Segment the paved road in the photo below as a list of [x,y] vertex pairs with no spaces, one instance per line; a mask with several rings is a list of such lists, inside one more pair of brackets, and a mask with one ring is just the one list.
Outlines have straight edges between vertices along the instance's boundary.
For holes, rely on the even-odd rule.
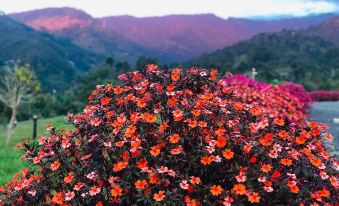
[[339,118],[339,101],[335,102],[317,102],[313,103],[313,107],[311,110],[311,115],[310,120],[325,123],[329,126],[329,131],[327,131],[336,137],[333,141],[336,145],[337,150],[339,147],[339,126],[338,122],[336,125],[333,121],[333,118]]

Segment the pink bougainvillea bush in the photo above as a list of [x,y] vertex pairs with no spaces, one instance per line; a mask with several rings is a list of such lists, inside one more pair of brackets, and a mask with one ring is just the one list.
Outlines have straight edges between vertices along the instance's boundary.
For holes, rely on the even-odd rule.
[[319,91],[314,91],[310,92],[310,94],[315,101],[339,101],[339,91],[327,91],[317,90]]
[[277,86],[272,85],[259,82],[242,75],[235,75],[227,78],[225,80],[227,84],[235,93],[235,98],[244,103],[252,104],[252,106],[257,107],[262,111],[259,112],[268,113],[272,117],[278,117],[282,118],[299,125],[304,125],[305,121],[306,122],[308,110],[311,104],[312,99],[308,93],[304,91],[303,86],[292,83],[287,83]]
[[[146,72],[132,72],[119,76],[123,83],[119,85],[98,86],[90,97],[90,102],[85,111],[78,116],[68,115],[69,120],[76,128],[72,131],[59,131],[52,127],[47,128],[51,134],[47,137],[40,137],[38,144],[24,145],[25,152],[24,159],[35,167],[23,170],[13,181],[0,188],[0,205],[96,205],[156,205],[190,206],[207,205],[335,205],[338,201],[338,161],[330,157],[323,147],[320,137],[326,126],[313,122],[304,127],[296,127],[285,119],[268,115],[256,105],[246,104],[234,95],[233,89],[216,70],[190,69],[184,74],[179,68],[164,72],[160,70],[154,65],[148,65]],[[331,138],[330,134],[324,137]]]

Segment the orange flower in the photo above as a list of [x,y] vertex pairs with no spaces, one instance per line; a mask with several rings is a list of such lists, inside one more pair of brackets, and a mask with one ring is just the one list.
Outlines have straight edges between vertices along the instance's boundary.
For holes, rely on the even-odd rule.
[[182,153],[183,149],[183,148],[180,144],[178,147],[171,149],[170,153],[173,155],[176,155]]
[[217,128],[219,129],[215,130],[215,134],[218,136],[220,136],[225,135],[223,134],[227,131],[223,128]]
[[225,137],[223,136],[218,136],[217,138],[216,145],[217,147],[222,148],[222,147],[226,146],[227,141]]
[[146,122],[150,123],[154,123],[157,119],[156,115],[148,113],[144,113],[146,114],[142,114],[141,116]]
[[330,181],[332,185],[334,188],[338,188],[339,187],[339,183],[338,179],[334,176],[331,176],[330,179]]
[[212,158],[208,156],[203,156],[205,157],[202,157],[200,162],[204,165],[208,165],[211,164],[212,160]]
[[201,111],[197,109],[193,110],[191,112],[195,117],[196,115],[196,117],[200,115]]
[[260,201],[260,197],[258,193],[254,192],[252,194],[248,196],[248,201],[252,203],[259,203]]
[[299,144],[304,144],[306,140],[307,139],[303,136],[298,136],[300,137],[297,137],[295,141],[297,145],[298,144],[301,145]]
[[328,140],[329,141],[333,141],[334,137],[333,135],[326,133],[324,135],[323,133],[324,138]]
[[243,148],[244,153],[247,154],[251,151],[252,147],[252,145],[250,144],[246,144]]
[[63,194],[64,193],[61,192],[57,193],[53,196],[52,201],[52,202],[60,205],[64,204],[63,200],[64,202]]
[[132,136],[135,132],[137,128],[135,127],[137,126],[132,125],[128,127],[125,131],[125,136],[128,137],[132,137]]
[[128,162],[125,162],[121,161],[113,165],[113,171],[116,172],[117,172],[125,168],[128,164]]
[[263,164],[261,168],[261,171],[265,173],[267,173],[271,171],[272,170],[272,166],[269,164]]
[[233,192],[239,195],[244,195],[246,192],[246,186],[243,184],[235,184],[233,188],[232,187],[232,192]]
[[179,110],[175,110],[174,112],[173,110],[174,121],[178,121],[182,120],[183,116],[183,111]]
[[168,127],[168,126],[167,122],[162,123],[159,127],[159,131],[162,133],[165,132]]
[[323,189],[319,191],[319,195],[322,197],[329,197],[330,195],[330,193],[327,189],[323,188]]
[[223,152],[223,156],[226,158],[224,159],[232,159],[234,155],[234,152],[229,149],[227,149]]
[[170,97],[167,101],[167,105],[170,107],[174,107],[175,106],[177,102],[177,98],[173,97],[171,99]]
[[170,91],[174,90],[175,88],[176,87],[172,84],[170,84],[167,86],[167,90]]
[[153,146],[152,148],[151,146],[150,154],[154,156],[158,156],[160,154],[160,150],[159,146]]
[[201,182],[200,178],[198,177],[191,176],[190,178],[190,182],[194,185],[196,184],[200,184]]
[[278,135],[280,136],[278,137],[282,137],[280,138],[284,139],[288,137],[288,132],[284,130],[282,131],[280,131]]
[[214,93],[204,93],[206,94],[202,95],[202,99],[204,99],[208,100],[212,99],[214,95],[212,94]]
[[175,82],[179,80],[180,76],[180,74],[176,73],[174,74],[172,74],[171,77],[172,81],[174,81]]
[[216,69],[212,69],[210,73],[209,81],[210,80],[215,80],[218,78],[217,74],[218,76],[218,71]]
[[175,144],[173,143],[177,143],[180,139],[180,136],[178,134],[174,134],[169,137],[169,142]]
[[113,197],[117,197],[122,195],[122,190],[120,186],[119,185],[115,185],[111,190],[111,194]]
[[104,105],[108,105],[110,103],[111,99],[112,98],[106,97],[105,97],[101,99],[101,104]]
[[272,145],[273,135],[272,133],[267,133],[264,137],[260,138],[259,141],[263,146],[268,146]]
[[210,191],[213,196],[219,196],[222,192],[223,190],[220,185],[213,185],[212,187],[211,185]]
[[160,192],[154,194],[153,199],[157,201],[161,201],[165,198],[165,194],[163,193],[166,193],[162,190],[158,191]]
[[145,180],[137,180],[135,183],[136,190],[137,189],[141,189],[139,190],[145,189],[145,188],[147,185],[147,181]]
[[290,191],[293,193],[299,193],[299,189],[298,186],[295,185],[290,187]]
[[203,121],[199,121],[198,124],[199,127],[203,128],[207,127],[207,122]]
[[65,178],[64,176],[64,182],[68,184],[72,182],[74,178],[73,173],[71,172],[69,173],[68,174]]
[[93,196],[101,192],[101,189],[100,188],[96,186],[92,186],[90,189],[89,193],[92,197]]
[[292,160],[287,158],[282,158],[284,159],[281,159],[280,163],[283,165],[287,166],[291,166],[292,164]]
[[115,88],[114,89],[114,93],[117,94],[121,94],[123,91],[123,89],[119,86]]
[[254,107],[250,109],[251,114],[255,116],[259,115],[260,113],[260,109],[258,108]]
[[142,99],[141,99],[137,101],[137,106],[141,108],[142,108],[146,107],[147,103],[146,100]]
[[284,126],[285,122],[283,119],[279,119],[275,118],[274,121],[274,123],[280,126]]
[[188,119],[187,122],[188,122],[188,126],[191,128],[195,128],[198,124],[199,123],[195,120]]
[[149,181],[151,184],[156,184],[158,180],[158,177],[154,174],[150,174]]
[[311,158],[310,160],[311,164],[317,167],[319,167],[322,163],[320,159],[316,158]]
[[58,161],[55,161],[55,162],[51,164],[50,169],[53,171],[57,170],[60,166],[62,164]]

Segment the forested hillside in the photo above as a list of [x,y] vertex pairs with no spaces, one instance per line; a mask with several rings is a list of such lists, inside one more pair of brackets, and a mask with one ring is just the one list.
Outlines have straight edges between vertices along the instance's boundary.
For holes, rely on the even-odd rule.
[[69,82],[74,79],[76,73],[88,70],[100,61],[100,56],[89,51],[83,49],[66,40],[61,40],[46,33],[38,32],[5,16],[0,16],[0,68],[9,61],[15,61],[19,60],[24,63],[29,65],[35,72],[42,84],[44,88],[49,90],[54,89],[62,89],[68,86]]
[[241,42],[230,47],[218,50],[209,54],[205,54],[200,57],[186,63],[186,66],[214,67],[223,71],[230,71],[234,73],[243,73],[250,72],[254,66],[258,72],[258,79],[268,82],[277,81],[294,81],[302,84],[308,89],[339,89],[339,49],[333,44],[319,37],[307,35],[302,31],[286,30],[278,33],[266,34],[260,34],[247,41]]

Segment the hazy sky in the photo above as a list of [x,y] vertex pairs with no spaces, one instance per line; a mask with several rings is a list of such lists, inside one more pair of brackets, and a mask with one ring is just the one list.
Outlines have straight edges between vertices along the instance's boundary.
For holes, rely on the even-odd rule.
[[218,16],[226,18],[231,16],[236,17],[266,16],[287,15],[301,16],[313,13],[339,12],[339,0],[0,0],[0,9],[6,13],[18,12],[49,7],[64,7],[64,6],[77,8],[85,11],[93,16],[98,17],[112,15],[122,15],[126,14],[140,17],[149,16],[159,16],[171,14],[190,14],[213,13]]

